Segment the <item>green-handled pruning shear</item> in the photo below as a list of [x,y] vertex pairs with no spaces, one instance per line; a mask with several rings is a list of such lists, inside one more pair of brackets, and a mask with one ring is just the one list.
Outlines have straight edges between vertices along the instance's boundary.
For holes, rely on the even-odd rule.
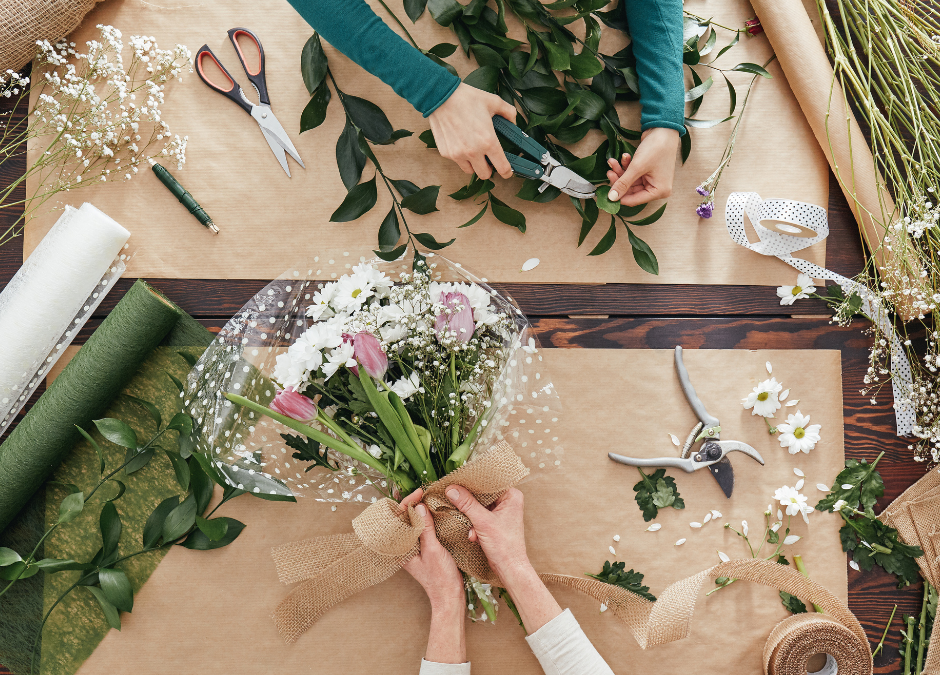
[[534,161],[507,152],[506,156],[514,173],[532,179],[540,180],[544,183],[539,188],[539,192],[543,192],[550,185],[573,197],[586,199],[594,196],[595,188],[589,181],[562,165],[540,144],[511,122],[500,116],[493,116],[493,123],[496,131],[517,146],[527,155],[535,159]]

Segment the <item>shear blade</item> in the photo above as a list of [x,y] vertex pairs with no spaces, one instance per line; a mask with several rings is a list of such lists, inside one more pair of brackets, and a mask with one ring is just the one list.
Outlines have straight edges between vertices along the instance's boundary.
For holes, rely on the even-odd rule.
[[708,470],[715,479],[727,498],[731,497],[734,486],[734,474],[732,465],[729,458],[725,457],[712,465],[708,466]]
[[576,173],[563,166],[556,166],[544,180],[569,195],[581,198],[588,198],[594,195],[595,189],[593,185]]

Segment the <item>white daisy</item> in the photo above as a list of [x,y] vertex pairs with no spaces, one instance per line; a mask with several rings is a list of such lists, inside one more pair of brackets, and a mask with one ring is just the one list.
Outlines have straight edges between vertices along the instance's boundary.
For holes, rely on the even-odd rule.
[[786,486],[777,489],[774,495],[774,499],[778,501],[781,505],[786,507],[786,513],[790,516],[800,514],[804,521],[808,523],[807,515],[813,511],[813,507],[808,505],[806,497],[793,487]]
[[332,350],[332,351],[327,357],[326,363],[322,364],[322,370],[326,379],[329,379],[341,366],[352,367],[356,366],[356,361],[354,357],[354,346],[350,343],[346,342]]
[[759,415],[765,417],[773,417],[774,413],[781,407],[778,396],[782,388],[782,384],[778,383],[774,377],[770,379],[760,382],[742,402],[745,409],[752,409],[752,415]]
[[814,448],[816,443],[820,441],[820,424],[809,425],[810,415],[803,416],[799,410],[794,414],[789,415],[786,423],[776,425],[780,433],[779,440],[781,447],[787,447],[791,455],[800,452],[807,453]]
[[409,377],[400,379],[387,387],[392,391],[396,393],[402,400],[405,400],[420,390],[420,379],[416,370]]
[[811,278],[807,274],[799,273],[796,286],[782,286],[777,288],[777,294],[780,299],[780,305],[792,305],[796,300],[808,298],[810,293],[815,293],[816,289]]

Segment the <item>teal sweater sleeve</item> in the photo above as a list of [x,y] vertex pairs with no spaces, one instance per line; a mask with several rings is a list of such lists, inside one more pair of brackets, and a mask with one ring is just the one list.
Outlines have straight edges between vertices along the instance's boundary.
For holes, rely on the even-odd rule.
[[288,0],[298,13],[330,44],[367,71],[378,77],[426,117],[447,100],[461,82],[459,78],[425,56],[388,27],[363,0]]
[[642,109],[641,118],[641,129],[664,127],[674,129],[684,135],[684,78],[682,57],[683,53],[683,9],[682,0],[620,0],[625,7],[636,63]]

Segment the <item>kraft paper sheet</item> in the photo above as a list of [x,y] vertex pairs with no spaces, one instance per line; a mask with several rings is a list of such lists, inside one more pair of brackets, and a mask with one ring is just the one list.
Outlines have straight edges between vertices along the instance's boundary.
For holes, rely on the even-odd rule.
[[[274,278],[294,259],[348,262],[372,256],[378,227],[392,203],[382,187],[376,208],[354,223],[329,223],[329,217],[346,194],[335,164],[335,143],[345,121],[335,93],[324,125],[299,136],[299,117],[308,99],[299,71],[301,49],[313,31],[285,0],[207,0],[199,3],[174,0],[109,0],[92,11],[71,38],[80,45],[96,36],[96,24],[111,24],[130,34],[153,35],[164,49],[179,41],[194,51],[207,42],[232,75],[254,96],[225,32],[234,26],[251,28],[263,42],[272,108],[307,165],[306,171],[289,159],[292,179],[284,174],[255,124],[239,107],[210,90],[193,74],[168,85],[164,116],[174,133],[189,136],[188,161],[183,171],[167,166],[220,226],[218,237],[201,227],[147,170],[126,185],[109,183],[84,189],[83,196],[129,228],[136,251],[127,273],[152,278]],[[757,81],[738,137],[736,155],[723,176],[714,218],[701,221],[693,212],[700,199],[693,189],[715,169],[732,130],[731,122],[709,129],[692,129],[692,154],[686,165],[677,168],[673,194],[662,220],[636,231],[658,255],[660,274],[653,277],[636,266],[623,228],[612,250],[600,257],[587,256],[610,224],[602,218],[580,249],[576,247],[581,220],[564,195],[550,204],[534,204],[514,198],[522,180],[500,181],[494,194],[526,214],[528,231],[524,235],[488,215],[472,227],[456,230],[480,209],[471,202],[455,202],[446,196],[466,183],[468,177],[416,138],[430,124],[389,88],[327,45],[332,70],[344,91],[373,100],[385,110],[394,127],[411,129],[415,136],[375,150],[390,176],[426,185],[441,184],[438,213],[407,216],[414,232],[432,232],[441,242],[457,236],[447,255],[496,282],[665,283],[772,285],[792,284],[795,274],[786,264],[754,255],[733,243],[724,229],[724,201],[731,191],[757,191],[766,198],[787,198],[828,206],[828,165],[778,63],[768,66],[774,79]],[[686,10],[731,26],[740,26],[755,13],[745,0],[688,0]],[[772,53],[766,35],[746,36],[716,63],[727,69],[742,61],[763,64]],[[388,2],[425,49],[443,41],[457,43],[452,31],[437,25],[426,13],[413,27],[398,0]],[[52,199],[26,225],[25,250],[27,255],[56,219],[60,205]],[[724,79],[717,75],[697,118],[714,119],[728,116],[729,100]],[[639,103],[618,104],[624,126],[639,129]],[[610,54],[622,47],[622,35],[606,29],[602,49]],[[463,77],[477,67],[459,51],[449,59]],[[574,151],[582,156],[593,151],[603,138],[594,131]],[[750,74],[728,73],[742,102]],[[825,267],[824,242],[809,249],[805,258]],[[521,272],[522,263],[535,256],[542,261],[533,271]],[[377,0],[369,0],[380,16],[396,28]],[[729,31],[722,31],[714,53],[730,39]]]
[[[612,450],[647,457],[678,454],[666,433],[683,438],[696,421],[678,386],[671,350],[547,350],[543,352],[565,407],[560,420],[540,422],[560,436],[566,451],[560,468],[546,467],[521,486],[526,500],[527,547],[539,571],[573,574],[599,571],[612,545],[626,565],[644,573],[654,595],[673,582],[717,563],[716,549],[734,558],[747,556],[745,543],[722,525],[748,520],[751,532],[762,529],[763,514],[776,487],[795,484],[794,466],[806,473],[805,493],[812,504],[821,497],[814,484],[829,483],[844,463],[840,355],[837,351],[686,350],[684,359],[701,399],[722,422],[723,437],[751,443],[767,461],[764,467],[736,452],[732,459],[737,481],[732,500],[726,499],[710,475],[673,472],[687,509],[663,509],[656,520],[663,528],[649,533],[632,496],[637,470],[610,462],[605,454]],[[242,497],[219,510],[249,525],[234,545],[214,552],[193,552],[174,546],[136,598],[134,614],[122,616],[123,632],[112,631],[78,672],[86,675],[131,668],[140,675],[190,671],[195,662],[206,673],[306,672],[416,674],[426,645],[430,609],[421,589],[404,571],[333,608],[294,645],[285,647],[270,616],[289,589],[278,582],[270,548],[314,536],[345,533],[363,505],[339,504],[333,513],[331,505],[302,498],[297,504],[264,502]],[[694,671],[703,675],[725,673],[732,663],[736,672],[760,672],[763,646],[774,625],[787,616],[774,590],[741,582],[698,601],[691,638],[642,652],[626,628],[584,595],[558,587],[551,588],[563,607],[570,607],[591,640],[617,673]],[[766,430],[764,422],[743,409],[739,401],[766,373],[764,365],[768,360],[803,412],[822,425],[822,441],[808,455],[790,456]],[[468,652],[475,673],[542,673],[513,616],[502,607],[497,625],[467,624]],[[802,553],[812,579],[847,601],[846,565],[837,534],[839,519],[831,514],[813,513],[808,527],[797,517],[792,531],[804,537],[787,552]],[[709,509],[719,509],[724,517],[697,530],[688,523],[701,522]]]

